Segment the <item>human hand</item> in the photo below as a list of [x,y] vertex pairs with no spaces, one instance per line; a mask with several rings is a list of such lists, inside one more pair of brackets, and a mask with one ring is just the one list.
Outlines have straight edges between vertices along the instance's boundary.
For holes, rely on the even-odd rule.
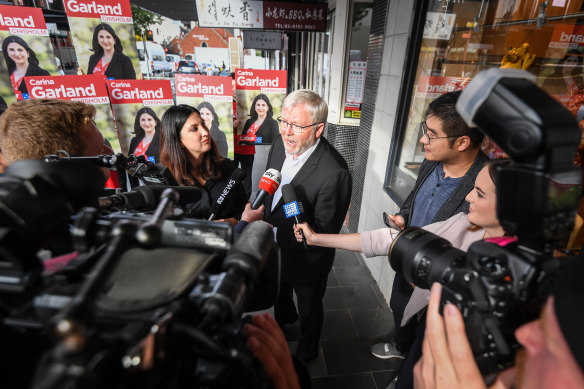
[[241,220],[244,220],[250,223],[254,221],[263,220],[264,205],[261,205],[257,210],[253,210],[251,207],[251,203],[249,201],[246,205],[241,217]]
[[252,321],[253,324],[244,324],[243,333],[248,337],[247,346],[256,358],[261,362],[275,389],[300,389],[299,381],[293,364],[291,355],[284,335],[275,320],[268,313],[253,316]]
[[236,226],[238,224],[238,220],[234,218],[228,218],[226,219],[217,219],[213,221],[218,222],[226,222],[232,225],[232,226]]
[[77,75],[85,75],[85,74],[82,68],[80,67],[78,67],[77,70]]
[[389,214],[385,216],[388,220],[388,224],[391,224],[391,222],[395,223],[399,228],[401,230],[403,230],[405,226],[405,221],[402,215],[389,215]]
[[294,225],[294,231],[296,239],[300,244],[303,240],[303,239],[301,232],[301,230],[304,234],[304,236],[308,245],[312,245],[314,244],[314,240],[318,235],[319,234],[315,233],[307,223],[299,223]]
[[[433,283],[427,313],[426,330],[423,345],[423,355],[414,367],[414,388],[419,389],[446,388],[451,389],[463,388],[480,389],[486,388],[483,378],[474,359],[473,353],[466,335],[463,318],[459,310],[452,304],[447,304],[444,308],[444,317],[440,315],[439,310],[442,285]],[[491,388],[511,388],[513,377],[512,370],[501,373]]]

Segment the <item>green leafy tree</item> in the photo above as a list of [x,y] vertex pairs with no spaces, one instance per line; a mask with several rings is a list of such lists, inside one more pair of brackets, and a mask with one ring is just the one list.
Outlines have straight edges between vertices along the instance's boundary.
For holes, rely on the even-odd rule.
[[141,37],[149,28],[149,26],[160,24],[163,20],[161,16],[159,15],[139,7],[132,5],[131,7],[133,19],[134,30],[136,35]]

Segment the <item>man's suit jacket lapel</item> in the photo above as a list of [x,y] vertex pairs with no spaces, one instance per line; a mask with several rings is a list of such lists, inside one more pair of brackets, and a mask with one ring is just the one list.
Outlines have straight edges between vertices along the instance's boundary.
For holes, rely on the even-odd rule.
[[[314,172],[318,165],[318,161],[320,160],[321,156],[324,151],[326,141],[321,136],[319,144],[311,155],[298,172],[294,177],[290,183],[294,186],[298,186],[299,185]],[[280,171],[283,165],[285,159],[285,153],[282,153],[284,157],[280,162],[279,158],[275,159],[273,167]],[[282,196],[277,204],[270,213],[270,216],[275,212],[284,204],[284,200]],[[273,196],[269,196],[268,205],[271,210],[272,204]],[[276,163],[279,163],[278,167],[276,167]]]

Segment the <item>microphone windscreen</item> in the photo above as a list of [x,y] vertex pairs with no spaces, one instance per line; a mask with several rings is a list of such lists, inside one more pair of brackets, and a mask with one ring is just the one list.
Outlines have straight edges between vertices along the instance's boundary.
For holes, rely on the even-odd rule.
[[236,186],[242,183],[244,178],[245,178],[246,174],[242,169],[236,168],[230,177],[226,185],[221,194],[213,204],[211,208],[211,213],[216,216],[220,214],[225,207],[228,202],[227,200],[233,191]]
[[295,201],[297,201],[297,197],[294,188],[289,184],[285,184],[287,185],[282,186],[282,197],[285,203],[289,203]]
[[259,188],[260,190],[264,190],[271,195],[275,193],[281,182],[281,176],[280,172],[275,169],[268,169],[260,179]]

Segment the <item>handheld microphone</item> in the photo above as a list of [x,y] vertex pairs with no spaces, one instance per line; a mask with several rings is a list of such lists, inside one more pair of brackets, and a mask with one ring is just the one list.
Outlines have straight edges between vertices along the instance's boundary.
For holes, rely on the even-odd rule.
[[[289,184],[285,184],[287,185],[282,186],[282,197],[284,201],[284,205],[283,206],[285,214],[287,218],[294,217],[296,224],[300,223],[298,216],[299,215],[304,212],[303,208],[301,203],[297,201],[297,197],[293,187]],[[307,249],[306,239],[302,230],[299,230],[302,236],[302,240],[304,248]]]
[[257,195],[256,198],[251,207],[254,210],[258,209],[263,203],[266,197],[275,193],[281,182],[281,176],[280,172],[275,169],[268,169],[261,178],[259,185],[260,190]]
[[202,193],[200,188],[180,186],[139,186],[128,192],[98,198],[98,204],[99,208],[107,208],[116,207],[128,209],[137,209],[145,211],[150,211],[154,209],[159,201],[164,190],[168,188],[175,190],[179,195],[178,205],[182,205],[197,202],[201,199]]
[[247,174],[240,169],[236,168],[230,177],[226,185],[221,194],[214,203],[211,208],[211,214],[208,221],[211,221],[215,219],[217,215],[221,213],[225,207],[234,190],[234,187],[242,183],[246,175]]

